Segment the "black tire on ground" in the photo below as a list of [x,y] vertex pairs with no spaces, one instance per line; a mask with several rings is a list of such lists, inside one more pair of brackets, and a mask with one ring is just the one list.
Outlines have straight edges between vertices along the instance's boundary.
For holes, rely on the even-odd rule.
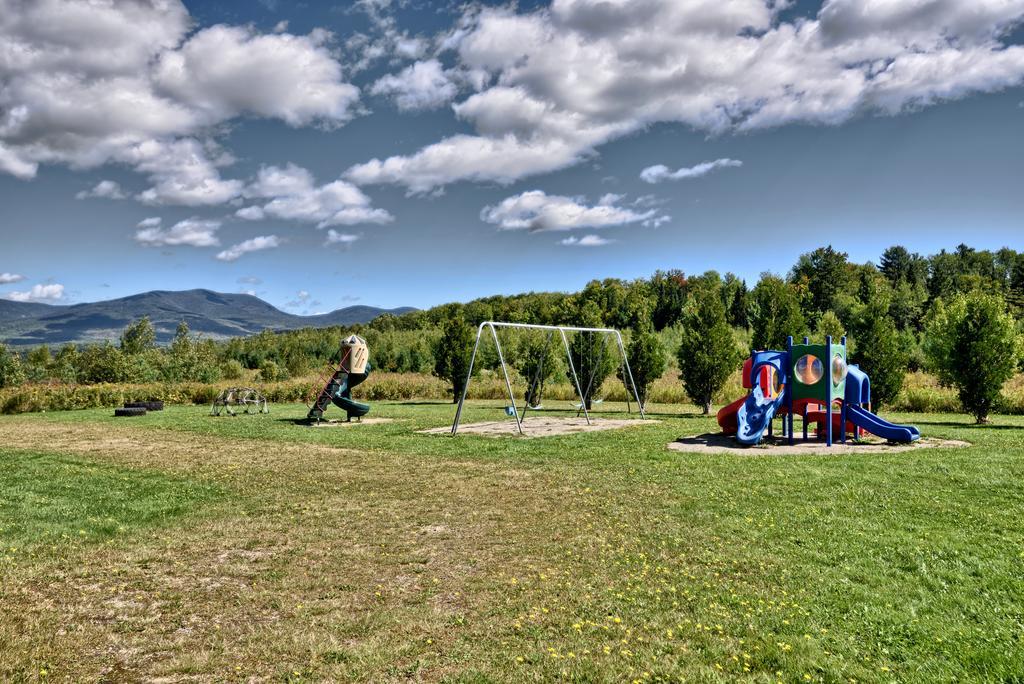
[[160,411],[164,409],[164,402],[157,400],[155,401],[125,402],[124,406],[126,408],[144,408],[148,411]]
[[145,407],[128,407],[124,408],[116,408],[114,412],[114,417],[133,417],[146,415],[147,411]]

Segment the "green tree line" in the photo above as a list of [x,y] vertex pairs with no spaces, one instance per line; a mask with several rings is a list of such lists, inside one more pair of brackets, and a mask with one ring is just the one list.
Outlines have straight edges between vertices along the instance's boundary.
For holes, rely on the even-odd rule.
[[[978,385],[999,387],[1020,363],[1019,337],[1024,309],[1024,254],[1011,249],[977,250],[965,245],[927,257],[897,245],[884,250],[877,263],[856,263],[829,245],[801,255],[786,274],[764,273],[752,286],[734,274],[712,271],[690,276],[678,270],[658,271],[649,278],[594,280],[577,293],[534,292],[486,297],[463,303],[449,303],[397,316],[384,315],[367,324],[348,327],[271,332],[223,341],[196,339],[183,323],[169,347],[156,347],[151,323],[144,319],[127,327],[118,343],[15,350],[0,345],[0,387],[43,382],[78,383],[180,381],[208,382],[239,378],[254,370],[257,380],[270,381],[308,375],[333,361],[343,333],[357,332],[368,340],[375,369],[398,372],[433,373],[451,382],[454,396],[460,391],[476,326],[487,320],[616,328],[626,332],[633,371],[640,396],[665,369],[666,359],[674,359],[687,392],[696,404],[710,409],[710,398],[751,348],[783,348],[786,337],[848,337],[851,359],[871,375],[875,405],[890,403],[899,393],[906,370],[930,370],[951,385],[962,381],[969,358],[992,358],[993,348],[1009,350]],[[617,352],[603,347],[599,339],[577,334],[569,349],[581,383],[596,388],[617,370]],[[527,336],[507,349],[508,359],[535,385],[541,337]],[[562,352],[551,354],[539,383],[570,378]],[[495,369],[499,363],[491,345],[484,345],[477,367]],[[984,405],[976,390],[960,391],[962,402]],[[957,333],[962,338],[957,347],[942,340]],[[593,390],[584,390],[589,404]],[[999,330],[979,330],[986,324]]]

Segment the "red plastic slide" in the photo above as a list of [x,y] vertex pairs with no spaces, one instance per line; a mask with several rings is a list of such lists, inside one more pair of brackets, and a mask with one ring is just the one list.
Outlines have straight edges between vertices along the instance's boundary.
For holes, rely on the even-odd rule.
[[746,400],[746,395],[719,410],[717,414],[717,420],[724,434],[736,434],[738,427],[737,412]]

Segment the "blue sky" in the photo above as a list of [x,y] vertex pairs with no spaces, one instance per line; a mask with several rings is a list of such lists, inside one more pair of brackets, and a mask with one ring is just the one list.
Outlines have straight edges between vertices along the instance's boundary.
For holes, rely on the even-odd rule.
[[0,0],[0,39],[15,48],[0,57],[0,297],[62,304],[111,298],[151,289],[249,291],[298,314],[356,304],[421,306],[524,290],[576,290],[592,278],[649,276],[656,269],[732,271],[752,281],[763,271],[785,272],[801,253],[830,242],[858,261],[873,260],[894,242],[926,254],[964,242],[979,248],[1022,247],[1024,164],[1024,0],[899,0],[814,2],[634,0],[469,5],[377,0],[360,3],[145,2],[86,7],[80,0]]

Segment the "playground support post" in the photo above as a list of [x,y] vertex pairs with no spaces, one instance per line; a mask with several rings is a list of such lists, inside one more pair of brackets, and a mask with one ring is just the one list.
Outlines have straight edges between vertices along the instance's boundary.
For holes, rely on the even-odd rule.
[[615,336],[617,347],[620,353],[625,371],[624,383],[628,377],[627,398],[631,388],[637,402],[641,418],[646,419],[644,406],[640,401],[620,332],[610,328],[590,328],[571,326],[560,326],[486,321],[479,324],[464,387],[457,408],[451,431],[452,436],[457,433],[465,400],[467,396],[484,327],[489,327],[495,342],[512,406],[516,419],[518,431],[522,434],[522,420],[516,406],[508,372],[502,353],[496,330],[497,328],[530,329],[545,330],[559,333],[562,339],[575,389],[580,399],[587,423],[590,424],[589,412],[585,408],[585,400],[571,354],[566,332],[611,334]]
[[[847,408],[846,398],[844,395],[840,410],[840,443],[846,443],[846,430]],[[846,337],[845,335],[841,337],[841,343],[845,349],[846,343]]]
[[788,379],[793,371],[792,367],[793,363],[792,354],[793,340],[793,336],[787,336],[786,344],[787,346],[787,363],[790,367],[786,369],[787,386],[785,390],[787,394],[787,411],[786,424],[789,441],[790,446],[794,445],[793,426],[793,416],[794,402],[792,388],[792,382]]
[[827,389],[826,396],[826,445],[830,447],[832,446],[833,433],[832,428],[832,404],[833,400],[832,391],[831,365],[832,361],[832,336],[828,335],[825,342],[827,363],[823,363],[823,372],[827,375],[826,382]]

